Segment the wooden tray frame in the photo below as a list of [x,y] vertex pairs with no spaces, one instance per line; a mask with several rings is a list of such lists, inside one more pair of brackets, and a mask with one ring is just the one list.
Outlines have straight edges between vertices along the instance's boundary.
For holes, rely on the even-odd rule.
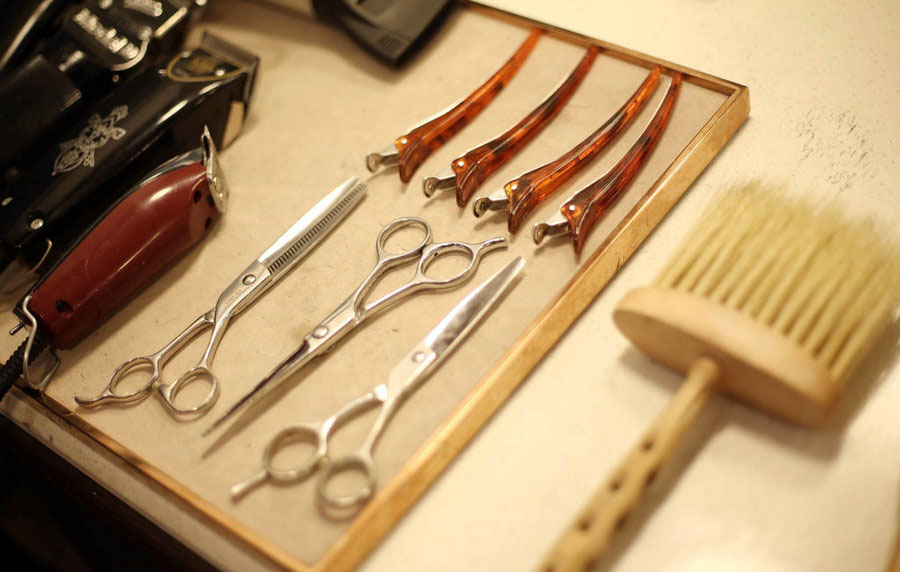
[[684,73],[684,80],[728,96],[721,106],[611,233],[589,257],[575,275],[427,441],[359,514],[348,528],[317,563],[308,565],[229,515],[82,418],[61,403],[45,395],[13,390],[16,397],[46,410],[55,421],[77,437],[99,445],[121,459],[157,491],[194,513],[229,537],[243,544],[263,561],[278,568],[303,572],[337,572],[351,570],[358,565],[462,450],[490,417],[520,384],[598,294],[720,150],[749,115],[749,91],[747,87],[660,59],[468,0],[463,0],[463,6],[521,25],[541,26],[550,35],[578,43],[599,45],[604,54],[647,68],[657,65]]

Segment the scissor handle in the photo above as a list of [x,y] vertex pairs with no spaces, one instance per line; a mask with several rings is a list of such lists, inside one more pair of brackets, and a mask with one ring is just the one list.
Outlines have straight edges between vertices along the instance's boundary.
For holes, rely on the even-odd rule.
[[[327,454],[327,427],[317,424],[302,423],[290,426],[279,432],[269,443],[264,451],[263,460],[264,467],[268,477],[277,482],[285,483],[304,479],[316,470]],[[297,442],[305,442],[310,443],[316,448],[313,452],[304,462],[290,469],[279,469],[274,464],[274,459],[278,452],[288,445]]]
[[[382,271],[395,266],[418,256],[431,241],[431,228],[426,220],[416,217],[401,217],[385,225],[379,233],[376,240],[376,250],[377,258],[376,269]],[[394,254],[387,252],[386,247],[387,242],[392,235],[406,227],[418,226],[424,231],[424,235],[420,242],[412,248],[399,253]]]
[[[328,507],[338,509],[346,509],[361,505],[368,501],[374,493],[377,483],[377,469],[371,454],[371,449],[364,448],[335,459],[328,459],[317,482],[317,494],[320,501]],[[360,487],[354,493],[346,495],[333,495],[328,492],[328,483],[334,479],[339,473],[355,472],[360,473],[365,477]]]
[[[164,401],[175,414],[186,415],[204,412],[214,404],[219,395],[219,386],[217,378],[205,362],[193,367],[169,384],[164,383],[159,385],[158,390]],[[179,407],[176,403],[177,394],[187,386],[199,382],[205,382],[210,386],[209,391],[206,395],[198,404],[191,407]]]
[[[503,237],[496,237],[479,243],[451,242],[432,244],[425,247],[417,267],[416,275],[413,282],[426,289],[437,289],[454,286],[468,279],[476,270],[482,256],[493,250],[506,247],[508,241]],[[432,277],[427,274],[429,266],[440,256],[453,252],[459,252],[468,256],[469,264],[452,276],[444,278],[438,278]]]
[[[126,361],[115,369],[106,387],[98,397],[92,398],[82,398],[75,395],[75,400],[81,407],[92,407],[116,403],[122,404],[138,402],[150,394],[154,384],[160,377],[160,362],[161,352],[149,356],[136,357]],[[142,387],[130,393],[118,393],[117,388],[121,380],[132,371],[149,365],[152,372],[150,377]]]
[[[327,460],[329,435],[333,429],[352,418],[358,413],[382,401],[383,390],[369,392],[347,402],[334,414],[321,423],[303,423],[290,426],[279,432],[268,444],[263,454],[263,470],[231,488],[232,498],[237,499],[269,480],[284,484],[306,478]],[[289,469],[278,469],[274,463],[274,458],[285,446],[296,442],[306,442],[314,445],[314,451],[305,461]],[[371,450],[371,441],[367,440],[365,446]]]
[[[106,387],[100,396],[89,400],[75,396],[76,403],[85,407],[91,407],[116,403],[120,404],[137,402],[146,397],[157,384],[161,376],[161,370],[170,359],[189,341],[202,330],[212,325],[213,321],[214,310],[210,310],[197,318],[171,341],[156,353],[146,356],[136,357],[128,360],[115,369]],[[145,385],[133,392],[125,394],[119,394],[116,390],[122,379],[133,370],[148,365],[151,369],[151,375]]]
[[[370,316],[383,310],[407,296],[422,290],[439,290],[453,287],[466,281],[476,270],[482,256],[487,253],[507,246],[507,240],[503,237],[497,237],[478,243],[450,242],[431,244],[424,246],[416,271],[416,275],[410,281],[362,308],[362,314]],[[454,275],[446,278],[435,278],[427,275],[428,268],[438,256],[450,252],[461,252],[467,254],[469,258],[469,264]]]

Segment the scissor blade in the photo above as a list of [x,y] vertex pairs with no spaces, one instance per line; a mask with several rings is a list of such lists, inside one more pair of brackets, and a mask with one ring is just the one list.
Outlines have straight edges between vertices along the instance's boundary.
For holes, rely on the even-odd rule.
[[210,426],[202,432],[201,436],[206,437],[212,433],[239,412],[247,409],[262,399],[273,388],[278,385],[281,380],[289,376],[311,360],[319,355],[319,353],[311,353],[309,344],[304,341],[295,351],[272,370]]
[[436,366],[446,355],[476,327],[479,322],[488,312],[505,294],[510,288],[515,277],[524,265],[524,261],[521,257],[517,257],[470,293],[450,311],[424,339],[424,344],[434,352],[437,357],[431,367]]
[[259,257],[258,262],[266,266],[271,276],[274,277],[289,270],[307,254],[338,225],[365,195],[367,187],[356,178],[352,177],[324,197],[289,229]]

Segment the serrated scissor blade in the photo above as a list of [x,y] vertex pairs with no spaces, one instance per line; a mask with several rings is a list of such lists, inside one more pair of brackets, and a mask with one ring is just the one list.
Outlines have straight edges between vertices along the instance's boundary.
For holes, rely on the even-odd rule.
[[323,198],[277,240],[257,260],[265,266],[273,277],[290,269],[315,247],[325,237],[337,226],[365,195],[367,187],[353,176]]

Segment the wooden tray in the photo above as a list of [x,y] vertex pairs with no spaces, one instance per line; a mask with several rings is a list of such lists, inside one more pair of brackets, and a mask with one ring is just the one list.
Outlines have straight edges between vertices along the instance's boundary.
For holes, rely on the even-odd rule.
[[[365,176],[364,154],[380,149],[412,125],[455,102],[493,73],[537,23],[471,3],[461,6],[422,53],[402,71],[389,70],[373,62],[344,36],[280,8],[232,0],[221,0],[210,7],[204,27],[261,56],[261,73],[250,117],[241,136],[221,157],[232,191],[231,209],[204,243],[73,351],[63,353],[64,366],[43,397],[16,395],[37,400],[80,437],[118,456],[142,478],[197,517],[241,545],[263,565],[298,570],[347,570],[357,565],[430,485],[590,303],[750,113],[747,88],[668,62],[551,27],[517,76],[481,116],[422,166],[407,189],[392,171],[370,180],[368,198],[324,244],[231,327],[215,365],[223,386],[220,400],[207,417],[191,423],[177,422],[153,397],[134,407],[89,411],[76,407],[72,395],[96,395],[117,363],[156,349],[210,305],[230,280],[326,192],[351,175]],[[381,226],[399,216],[420,216],[431,222],[436,240],[478,240],[507,234],[504,217],[474,219],[469,209],[459,211],[450,192],[427,201],[421,193],[421,177],[442,171],[454,157],[504,131],[538,104],[575,65],[589,42],[604,48],[589,75],[559,117],[513,161],[489,179],[478,196],[491,192],[516,175],[559,156],[596,128],[627,98],[655,63],[685,73],[685,82],[671,120],[655,152],[623,198],[595,230],[580,260],[574,257],[570,243],[552,241],[537,249],[530,241],[530,224],[546,219],[564,198],[598,177],[632,145],[663,95],[667,77],[635,122],[597,162],[533,215],[505,253],[488,256],[472,282],[459,290],[406,301],[350,336],[337,351],[293,377],[271,407],[213,452],[199,433],[299,342],[304,332],[329,312],[365,276],[374,261],[374,238]],[[263,446],[274,433],[289,423],[321,419],[345,400],[379,384],[395,362],[467,292],[516,254],[526,257],[525,278],[479,329],[401,409],[375,451],[381,479],[376,497],[350,521],[327,521],[316,509],[311,482],[291,487],[264,487],[236,504],[228,498],[228,486],[259,470]],[[360,439],[372,417],[350,426],[338,441]],[[199,354],[196,344],[168,366],[176,373]],[[4,314],[0,327],[12,327],[12,317]],[[10,352],[18,339],[3,342]]]

